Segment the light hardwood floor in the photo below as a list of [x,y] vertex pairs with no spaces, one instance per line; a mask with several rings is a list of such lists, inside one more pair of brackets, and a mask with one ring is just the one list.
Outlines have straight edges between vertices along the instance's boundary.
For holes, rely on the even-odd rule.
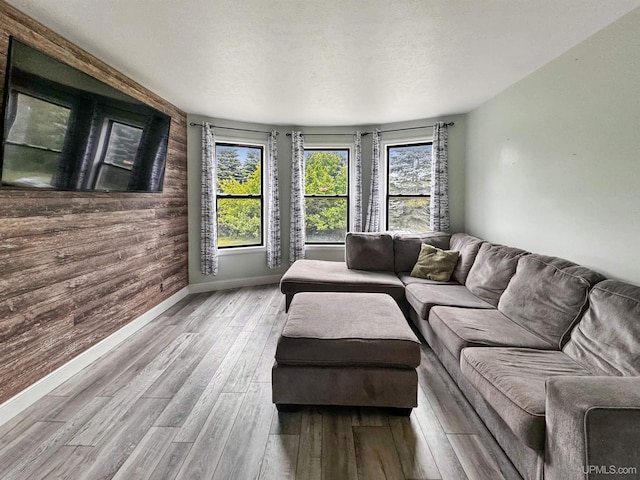
[[408,418],[388,416],[384,410],[351,408],[305,408],[295,413],[278,413],[271,401],[270,373],[278,336],[285,321],[284,298],[273,285],[193,295],[170,309],[115,349],[0,428],[0,478],[25,480],[48,479],[128,480],[147,479],[278,479],[375,480],[379,479],[508,480],[520,478],[428,347],[422,346],[422,361],[419,371],[419,405]]

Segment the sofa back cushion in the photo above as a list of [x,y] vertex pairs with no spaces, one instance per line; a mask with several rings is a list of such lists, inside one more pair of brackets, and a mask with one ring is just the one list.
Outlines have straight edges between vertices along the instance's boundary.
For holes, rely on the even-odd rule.
[[589,308],[581,320],[571,332],[571,338],[562,351],[596,375],[640,376],[640,287],[614,280],[605,280],[594,287],[589,296]]
[[480,247],[483,242],[481,239],[464,233],[456,233],[451,236],[449,250],[459,251],[459,260],[452,274],[451,278],[459,283],[464,285],[470,270],[476,258]]
[[568,333],[586,309],[590,289],[605,277],[589,269],[560,258],[532,254],[520,257],[515,273],[499,300],[498,309],[518,324],[561,348],[568,338]]
[[451,235],[443,232],[430,232],[422,234],[395,234],[393,238],[394,258],[394,270],[396,273],[405,272],[411,272],[418,259],[422,244],[428,244],[440,249],[445,250],[449,249],[449,242]]
[[394,253],[393,238],[390,234],[382,233],[360,233],[350,232],[346,234],[345,247],[346,264],[349,269],[376,271],[383,271],[394,272]]
[[466,286],[470,291],[480,298],[497,307],[500,298],[507,286],[509,282],[515,273],[519,258],[529,253],[521,249],[485,242],[481,246],[467,277]]

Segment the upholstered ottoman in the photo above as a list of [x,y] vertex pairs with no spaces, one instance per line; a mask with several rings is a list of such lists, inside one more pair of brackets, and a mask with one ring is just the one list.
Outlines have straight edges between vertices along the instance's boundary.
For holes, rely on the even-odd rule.
[[408,414],[417,404],[417,374],[415,369],[420,363],[420,342],[409,326],[396,302],[389,295],[377,293],[302,292],[294,296],[287,320],[278,343],[272,372],[273,400],[279,410],[289,410],[299,405],[333,405],[390,407],[394,413]]

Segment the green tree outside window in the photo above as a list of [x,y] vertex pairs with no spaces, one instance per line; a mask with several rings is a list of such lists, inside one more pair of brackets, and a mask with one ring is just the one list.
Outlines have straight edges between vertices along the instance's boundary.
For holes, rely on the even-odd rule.
[[218,247],[262,245],[262,148],[250,146],[221,144],[216,144],[217,175],[217,191]]
[[305,217],[307,243],[340,243],[344,241],[347,232],[348,212],[348,150],[306,150],[305,155]]

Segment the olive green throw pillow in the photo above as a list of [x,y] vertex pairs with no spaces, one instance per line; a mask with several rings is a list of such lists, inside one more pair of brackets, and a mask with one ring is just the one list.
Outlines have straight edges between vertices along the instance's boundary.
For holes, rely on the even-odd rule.
[[449,280],[458,260],[459,255],[459,251],[443,250],[427,244],[422,244],[417,262],[413,268],[410,275],[414,277],[423,278],[436,281],[441,281],[445,282]]

